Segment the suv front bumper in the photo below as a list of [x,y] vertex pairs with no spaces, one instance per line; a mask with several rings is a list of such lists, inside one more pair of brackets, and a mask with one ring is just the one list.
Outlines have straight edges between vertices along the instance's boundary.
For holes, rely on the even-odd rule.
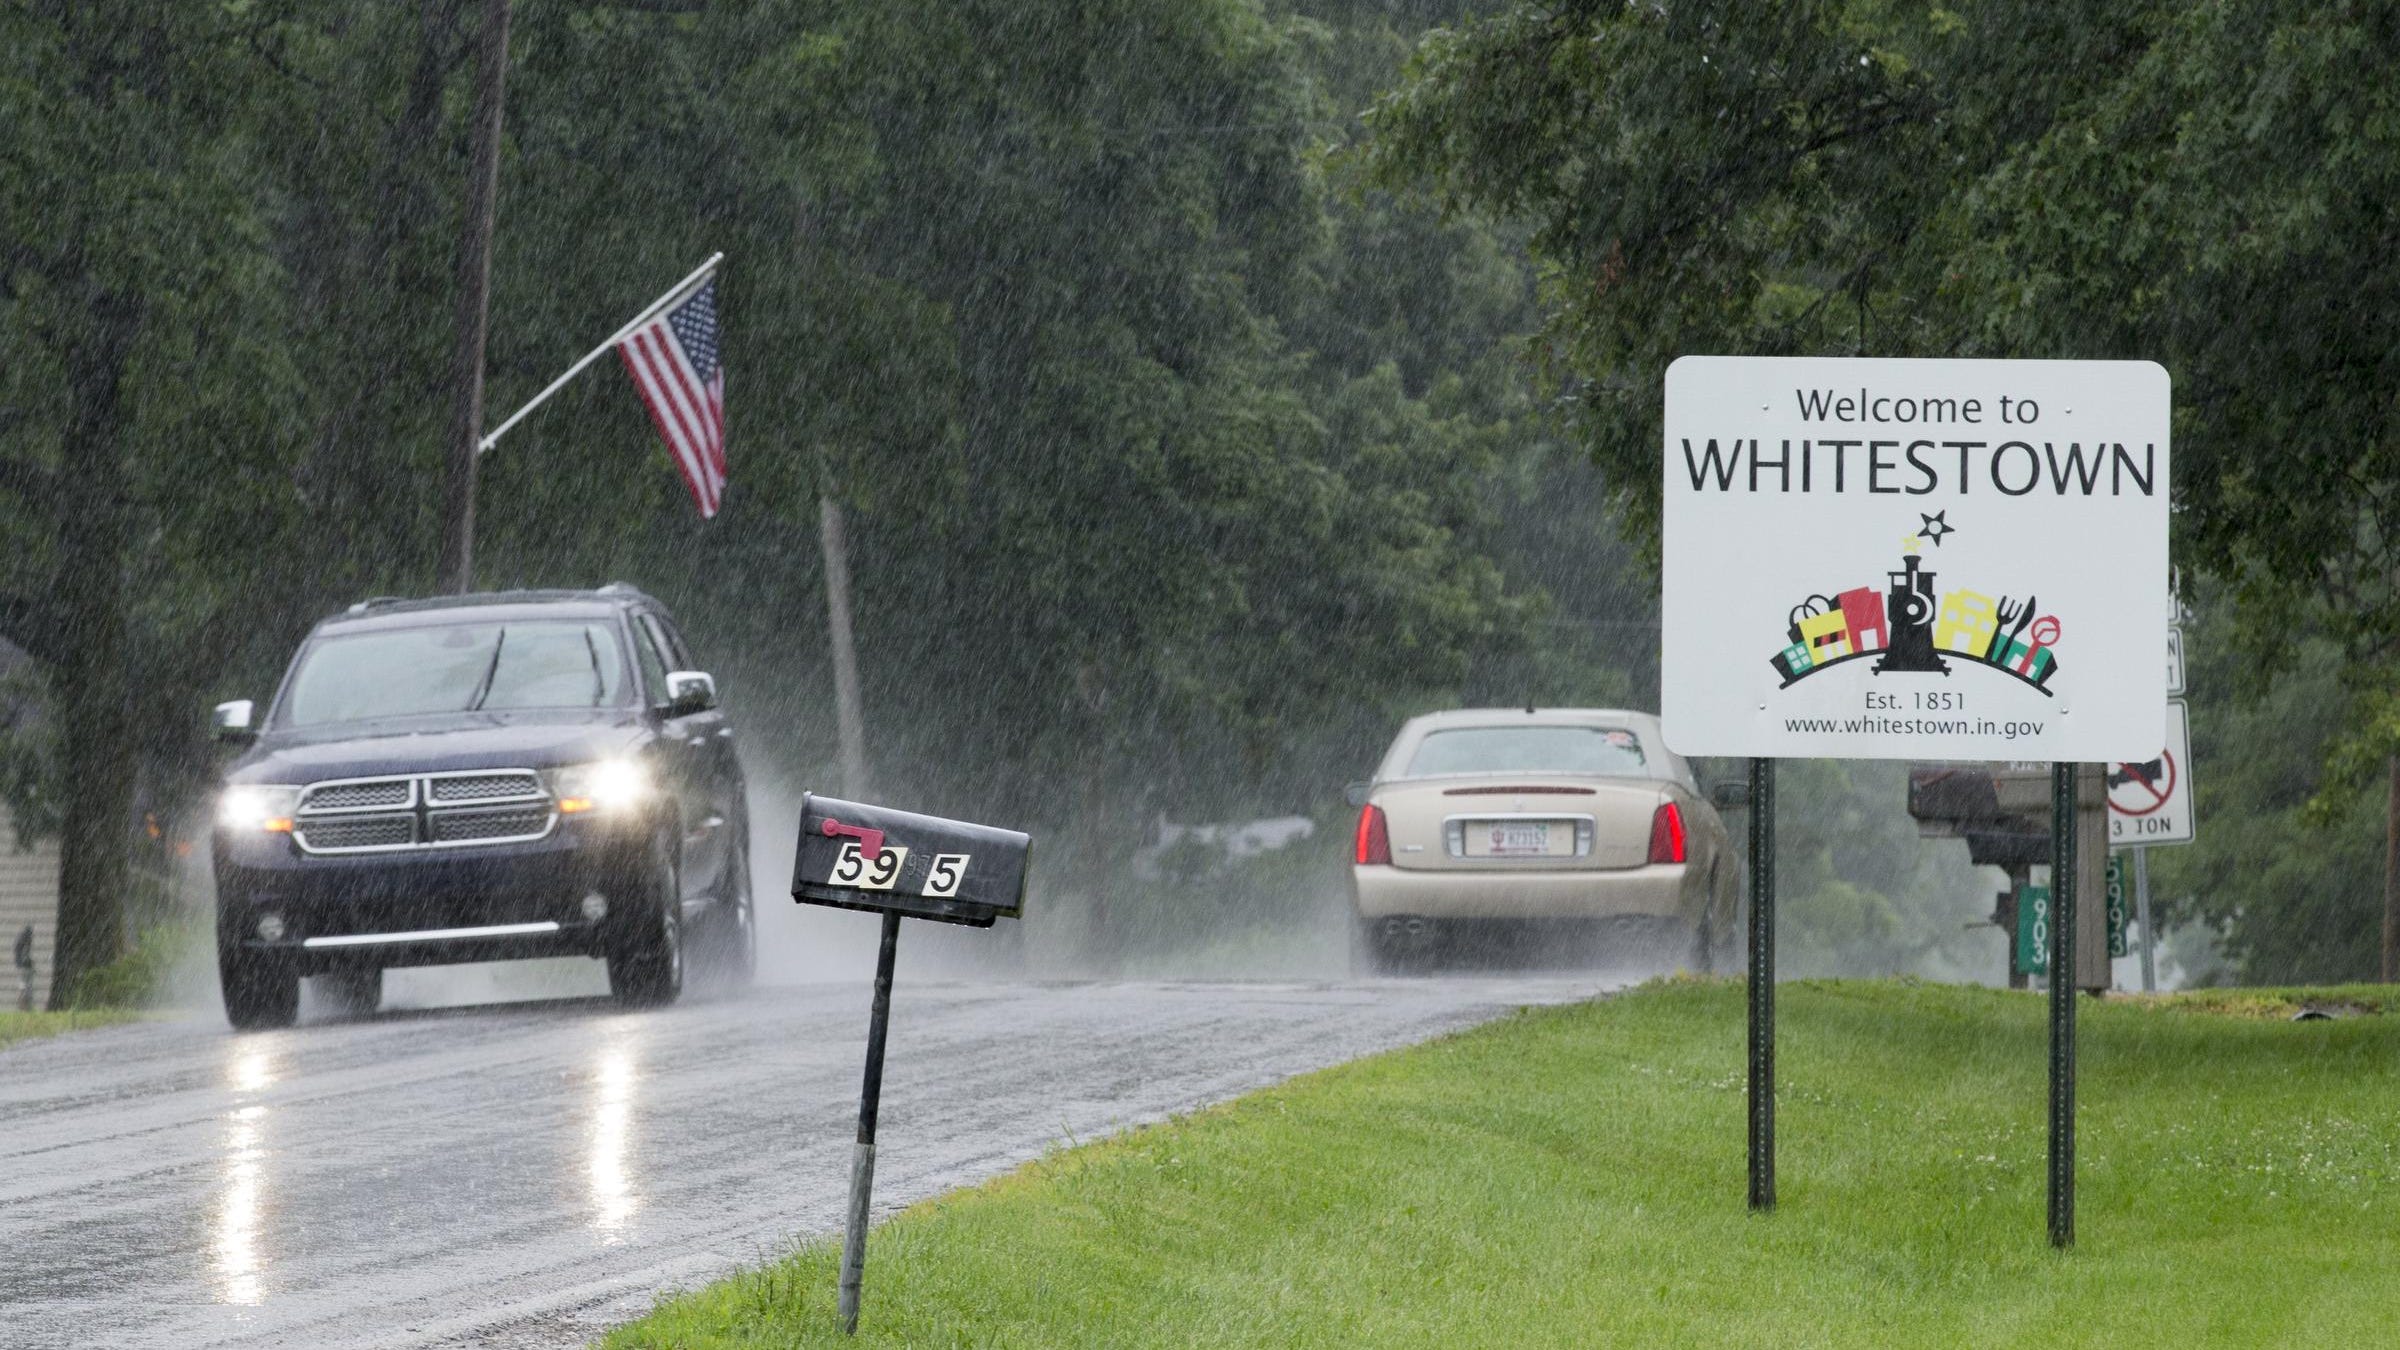
[[[301,975],[360,969],[568,955],[602,956],[615,938],[642,922],[640,910],[649,897],[647,830],[581,820],[563,822],[543,839],[521,843],[338,856],[306,856],[281,836],[216,836],[214,861],[220,950],[276,960]],[[608,911],[597,922],[585,916],[585,899],[596,894]],[[271,914],[282,929],[272,941],[260,935],[259,926]]]

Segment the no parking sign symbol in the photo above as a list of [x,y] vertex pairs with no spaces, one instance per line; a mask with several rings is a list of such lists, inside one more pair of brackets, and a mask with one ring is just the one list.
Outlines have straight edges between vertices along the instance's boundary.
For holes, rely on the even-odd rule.
[[2106,774],[2111,842],[2118,847],[2191,843],[2196,831],[2192,805],[2188,718],[2185,704],[2179,700],[2168,704],[2167,740],[2159,755],[2148,761],[2110,763]]

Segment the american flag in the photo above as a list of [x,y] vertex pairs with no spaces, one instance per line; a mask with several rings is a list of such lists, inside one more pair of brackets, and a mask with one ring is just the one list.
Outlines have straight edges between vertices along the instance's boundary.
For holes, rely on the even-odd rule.
[[723,414],[724,373],[720,360],[715,281],[713,277],[693,293],[622,339],[617,348],[647,407],[654,424],[688,486],[703,518],[714,517],[721,504],[726,478]]

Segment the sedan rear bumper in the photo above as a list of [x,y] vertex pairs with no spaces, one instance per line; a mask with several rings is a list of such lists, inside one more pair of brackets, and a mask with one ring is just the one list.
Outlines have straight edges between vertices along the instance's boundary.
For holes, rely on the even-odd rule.
[[1684,864],[1654,864],[1628,869],[1563,871],[1445,871],[1405,869],[1386,865],[1357,865],[1352,868],[1354,908],[1364,918],[1407,916],[1452,920],[1517,919],[1601,919],[1625,917],[1698,917],[1706,896]]

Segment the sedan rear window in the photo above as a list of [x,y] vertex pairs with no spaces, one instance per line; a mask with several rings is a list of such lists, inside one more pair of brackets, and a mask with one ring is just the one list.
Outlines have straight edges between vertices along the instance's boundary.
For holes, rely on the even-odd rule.
[[1444,729],[1427,734],[1409,763],[1405,776],[1422,777],[1462,774],[1546,772],[1614,776],[1645,776],[1645,759],[1639,739],[1630,731],[1610,728],[1553,726],[1506,726]]
[[311,726],[388,717],[487,710],[590,708],[623,704],[627,686],[620,646],[613,626],[603,622],[537,621],[514,623],[462,623],[351,634],[313,642],[293,676],[281,718],[282,726]]

